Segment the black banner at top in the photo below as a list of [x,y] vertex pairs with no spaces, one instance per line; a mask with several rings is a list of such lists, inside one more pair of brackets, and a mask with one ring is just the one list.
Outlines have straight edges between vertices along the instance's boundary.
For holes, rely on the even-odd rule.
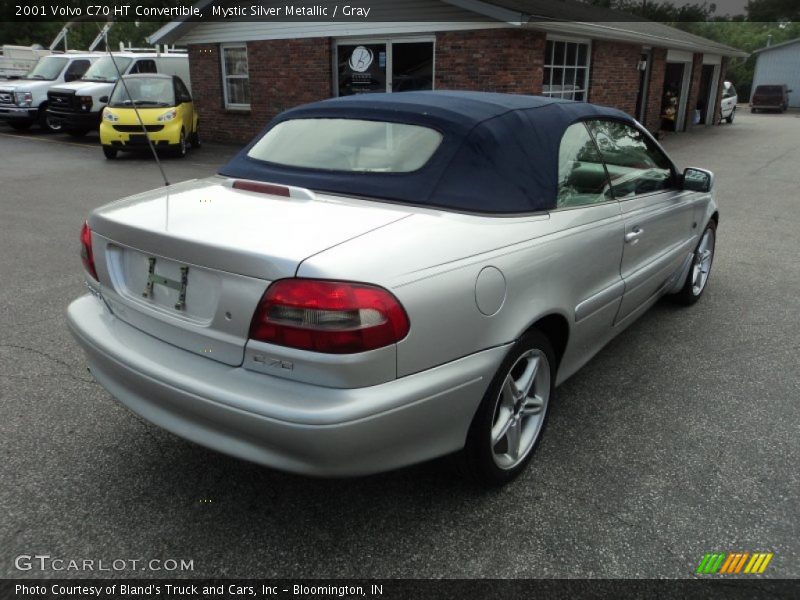
[[[456,0],[432,0],[409,3],[396,0],[358,0],[346,2],[335,0],[298,1],[254,0],[201,0],[194,2],[183,0],[0,0],[0,19],[7,22],[66,21],[168,21],[177,20],[200,21],[328,22],[378,23],[393,22],[487,22],[498,21],[516,23],[559,20],[591,23],[632,21],[643,20],[642,13],[657,19],[660,13],[648,13],[638,6],[635,13],[613,10],[578,0],[486,0],[467,2]],[[744,14],[745,0],[717,0],[702,11],[696,7],[689,10],[684,1],[658,0],[665,20],[703,21],[709,18]]]

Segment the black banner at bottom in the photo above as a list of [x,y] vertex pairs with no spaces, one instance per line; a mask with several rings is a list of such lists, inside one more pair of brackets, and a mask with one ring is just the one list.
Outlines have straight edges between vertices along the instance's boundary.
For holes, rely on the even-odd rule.
[[265,600],[278,599],[293,600],[348,599],[391,600],[407,598],[505,600],[513,598],[581,599],[670,598],[695,599],[724,598],[729,599],[800,598],[800,580],[717,578],[688,580],[583,580],[573,579],[545,580],[443,579],[439,580],[383,579],[326,580],[288,579],[197,580],[71,579],[58,580],[0,579],[0,599],[5,600],[104,600],[108,599],[143,600]]

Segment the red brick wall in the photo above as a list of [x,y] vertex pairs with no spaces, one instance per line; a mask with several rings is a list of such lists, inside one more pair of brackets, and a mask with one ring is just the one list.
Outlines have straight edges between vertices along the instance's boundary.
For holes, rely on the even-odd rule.
[[592,46],[592,56],[589,89],[589,101],[596,104],[611,106],[622,110],[636,117],[636,103],[640,82],[641,74],[637,67],[641,57],[641,45],[601,41],[593,41]]
[[648,87],[648,98],[645,127],[652,132],[657,132],[661,126],[661,109],[664,91],[664,83],[666,71],[666,61],[667,49],[653,48],[651,55],[650,77]]
[[262,129],[271,118],[290,107],[327,98],[331,95],[331,46],[329,38],[313,39],[257,41],[247,43],[251,107],[249,111],[227,110],[224,105],[221,77],[220,51],[218,45],[190,45],[189,52],[192,86],[201,122],[201,134],[204,138],[225,142],[246,142]]
[[545,35],[539,32],[507,29],[491,29],[486,30],[451,32],[440,32],[436,34],[435,89],[457,89],[528,94],[541,94],[545,45]]

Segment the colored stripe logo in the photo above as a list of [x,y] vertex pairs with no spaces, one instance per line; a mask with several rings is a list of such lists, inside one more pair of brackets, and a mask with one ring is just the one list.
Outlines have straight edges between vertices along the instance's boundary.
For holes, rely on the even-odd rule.
[[759,553],[738,552],[734,553],[706,553],[697,568],[696,574],[759,574],[763,573],[773,557],[773,553]]

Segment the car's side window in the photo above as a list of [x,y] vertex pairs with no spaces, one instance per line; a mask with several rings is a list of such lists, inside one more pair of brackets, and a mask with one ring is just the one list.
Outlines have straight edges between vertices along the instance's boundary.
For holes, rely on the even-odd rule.
[[192,102],[191,96],[181,79],[177,77],[174,78],[176,93],[176,98],[178,103]]
[[65,72],[65,81],[68,82],[76,80],[83,76],[83,75],[88,69],[90,65],[89,60],[83,60],[79,59],[73,61],[69,66]]
[[587,123],[599,149],[610,178],[612,191],[617,199],[624,199],[638,195],[674,188],[676,180],[670,161],[657,145],[643,132],[628,124],[613,120],[594,120]]
[[572,124],[567,130],[562,138],[559,149],[558,176],[557,207],[563,208],[593,204],[611,199],[607,194],[609,186],[607,173],[594,142],[583,122]]
[[133,67],[129,72],[131,74],[157,73],[157,69],[156,64],[154,60],[147,59],[145,60],[138,60]]

